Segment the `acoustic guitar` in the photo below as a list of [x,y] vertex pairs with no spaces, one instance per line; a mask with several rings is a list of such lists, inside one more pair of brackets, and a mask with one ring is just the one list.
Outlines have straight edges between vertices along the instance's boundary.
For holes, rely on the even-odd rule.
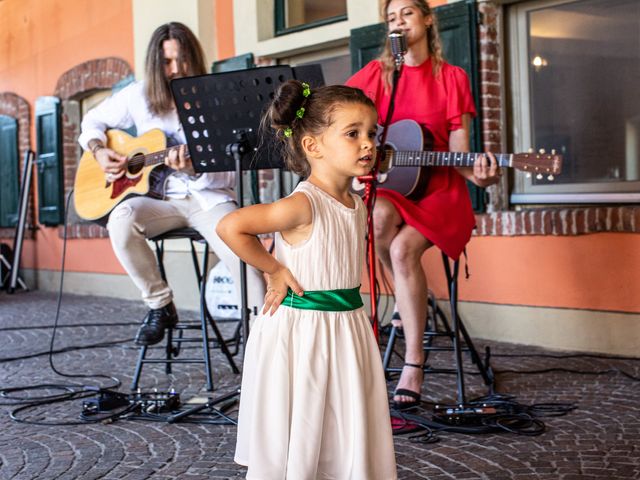
[[133,137],[121,130],[110,130],[106,132],[107,140],[107,147],[127,157],[126,172],[121,178],[111,180],[103,171],[91,152],[85,151],[79,162],[74,185],[74,203],[77,214],[85,220],[104,222],[113,208],[122,201],[134,195],[145,195],[155,198],[163,198],[166,178],[174,171],[163,166],[165,158],[171,150],[178,149],[179,145],[167,149],[165,133],[158,129],[153,129],[138,137]]
[[[389,125],[385,151],[380,161],[378,181],[380,187],[394,190],[413,200],[420,199],[428,183],[428,167],[440,166],[449,167],[473,167],[476,158],[483,153],[441,152],[431,151],[432,139],[430,132],[425,132],[422,126],[413,120],[402,120]],[[561,172],[562,156],[554,152],[550,154],[529,152],[516,154],[496,153],[494,155],[500,167],[510,167],[533,174],[540,178],[545,174],[550,181]],[[351,189],[362,194],[365,186],[355,177]],[[383,129],[378,126],[378,139]]]

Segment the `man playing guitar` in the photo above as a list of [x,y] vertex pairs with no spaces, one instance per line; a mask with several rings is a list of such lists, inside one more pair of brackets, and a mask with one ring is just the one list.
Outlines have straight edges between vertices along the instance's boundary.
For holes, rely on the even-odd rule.
[[[153,252],[145,240],[170,230],[186,227],[194,228],[204,237],[212,250],[226,265],[232,274],[236,285],[240,284],[239,262],[237,258],[215,233],[218,220],[236,208],[234,191],[235,176],[233,172],[195,174],[185,145],[170,149],[162,165],[154,169],[149,195],[129,197],[117,204],[109,214],[107,226],[114,251],[121,264],[140,291],[149,310],[136,336],[136,344],[151,345],[161,342],[166,328],[175,326],[178,320],[171,289],[162,279]],[[169,84],[172,79],[186,76],[206,74],[206,68],[202,48],[194,34],[184,24],[173,22],[158,27],[152,35],[147,51],[145,66],[145,80],[129,85],[87,113],[82,122],[81,134],[78,140],[81,146],[92,153],[106,177],[105,183],[115,185],[126,180],[129,159],[108,147],[106,130],[136,127],[139,136],[156,128],[164,132],[169,146],[184,144],[185,138],[170,90]],[[249,284],[249,306],[259,305],[264,295],[264,282],[257,270],[249,268],[246,273]]]

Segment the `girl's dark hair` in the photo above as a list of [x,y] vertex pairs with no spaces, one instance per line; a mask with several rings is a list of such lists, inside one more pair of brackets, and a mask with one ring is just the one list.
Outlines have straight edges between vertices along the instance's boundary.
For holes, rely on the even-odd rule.
[[175,39],[179,45],[179,66],[184,69],[183,74],[187,76],[201,75],[207,73],[205,63],[203,50],[197,38],[187,26],[178,22],[172,22],[159,26],[152,34],[147,50],[145,64],[145,91],[150,111],[157,115],[164,115],[172,111],[174,105],[168,81],[165,74],[165,62],[163,46],[164,41]]
[[[432,22],[431,26],[427,27],[427,35],[426,39],[432,64],[432,72],[434,76],[438,76],[442,67],[444,60],[441,41],[438,28],[437,19],[432,10],[427,0],[413,0],[414,6],[426,17],[432,16]],[[387,36],[379,59],[382,65],[382,74],[385,84],[385,89],[390,90],[392,82],[393,71],[395,70],[395,65],[394,58],[391,52],[390,42]],[[386,22],[388,7],[392,0],[385,0],[383,5],[382,14]]]
[[[295,173],[306,178],[310,173],[310,167],[301,144],[301,139],[306,135],[319,135],[334,122],[333,115],[338,107],[349,104],[359,104],[367,106],[375,110],[375,104],[360,89],[341,85],[334,85],[310,89],[310,95],[304,96],[304,87],[300,81],[290,80],[281,84],[276,92],[274,98],[262,120],[262,131],[269,127],[274,128],[277,141],[281,147],[282,155],[288,168]],[[305,108],[301,119],[296,113],[301,108]],[[291,136],[286,136],[285,132],[290,127]]]

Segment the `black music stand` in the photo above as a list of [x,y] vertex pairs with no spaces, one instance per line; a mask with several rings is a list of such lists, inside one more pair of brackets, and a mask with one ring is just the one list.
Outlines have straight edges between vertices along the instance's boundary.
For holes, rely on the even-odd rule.
[[[26,150],[23,165],[23,172],[20,189],[16,230],[14,238],[11,264],[0,252],[0,288],[4,288],[6,283],[7,293],[14,293],[18,284],[23,290],[27,291],[28,289],[25,283],[19,276],[19,268],[26,225],[32,174],[33,170],[34,154],[33,150]],[[3,265],[7,268],[8,272],[6,278],[2,272]]]
[[[294,68],[285,65],[258,68],[176,79],[171,82],[171,87],[180,120],[183,127],[194,169],[198,172],[236,171],[236,191],[238,206],[243,207],[243,171],[279,168],[285,167],[282,160],[275,155],[273,136],[269,135],[259,138],[261,117],[279,85],[290,79],[298,79],[308,83],[313,88],[324,84],[320,64]],[[249,311],[247,303],[246,264],[240,260],[240,283],[242,335],[244,348],[249,334]],[[207,408],[216,411],[214,405],[237,395],[237,391],[171,417],[169,421],[174,422],[192,413]]]

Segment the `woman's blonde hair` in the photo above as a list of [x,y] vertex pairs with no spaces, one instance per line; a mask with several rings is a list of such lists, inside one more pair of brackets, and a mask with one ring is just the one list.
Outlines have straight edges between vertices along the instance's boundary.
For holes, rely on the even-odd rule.
[[[427,31],[427,41],[429,53],[432,64],[432,71],[435,77],[439,74],[444,60],[441,42],[437,24],[437,20],[431,8],[426,0],[413,0],[414,5],[425,17],[432,16],[432,21],[431,25],[426,27]],[[383,50],[379,58],[382,65],[382,74],[385,84],[385,89],[390,89],[392,81],[393,72],[395,68],[394,58],[391,51],[389,38],[387,36]],[[382,13],[386,23],[387,14],[387,10],[392,0],[385,0]]]

